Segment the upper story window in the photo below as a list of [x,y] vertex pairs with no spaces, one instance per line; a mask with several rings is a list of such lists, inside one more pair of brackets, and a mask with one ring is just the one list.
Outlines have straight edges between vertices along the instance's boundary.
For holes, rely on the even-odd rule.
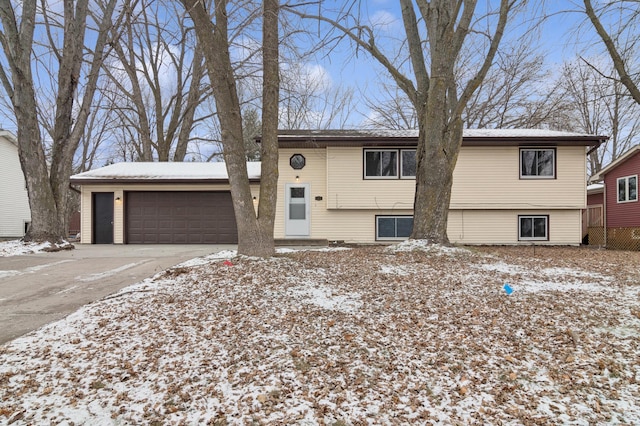
[[301,154],[295,154],[290,157],[290,165],[293,169],[298,170],[299,170],[305,167],[306,163],[306,161],[305,157]]
[[365,179],[387,179],[410,178],[415,178],[416,170],[416,149],[366,149],[364,152],[364,175]]
[[629,202],[637,201],[638,197],[637,190],[637,175],[632,176],[622,177],[617,179],[617,199],[618,203]]
[[527,179],[538,179],[551,179],[555,178],[555,170],[556,148],[520,148],[520,177]]

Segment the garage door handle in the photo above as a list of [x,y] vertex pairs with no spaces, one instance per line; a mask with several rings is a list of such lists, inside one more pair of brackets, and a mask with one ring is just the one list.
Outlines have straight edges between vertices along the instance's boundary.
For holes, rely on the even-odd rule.
[[110,222],[112,226],[114,223],[113,221]]

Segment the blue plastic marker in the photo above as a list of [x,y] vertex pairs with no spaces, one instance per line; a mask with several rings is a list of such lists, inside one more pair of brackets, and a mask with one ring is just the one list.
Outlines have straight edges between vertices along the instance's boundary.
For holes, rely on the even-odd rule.
[[508,283],[505,283],[503,287],[503,288],[508,296],[509,295],[512,294],[514,290],[513,289]]

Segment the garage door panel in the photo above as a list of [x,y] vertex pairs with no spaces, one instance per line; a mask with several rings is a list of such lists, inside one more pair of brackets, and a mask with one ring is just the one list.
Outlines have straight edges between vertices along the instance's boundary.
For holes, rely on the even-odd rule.
[[237,243],[237,230],[230,192],[204,192],[188,191],[184,192],[170,191],[128,192],[126,193],[126,243],[175,244],[191,243],[196,244],[210,244]]

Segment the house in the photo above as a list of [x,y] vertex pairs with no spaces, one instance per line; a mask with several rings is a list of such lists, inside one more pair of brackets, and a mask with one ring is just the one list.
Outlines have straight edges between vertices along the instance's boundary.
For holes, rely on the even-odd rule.
[[592,245],[596,245],[600,246],[604,245],[604,185],[601,183],[594,183],[587,186],[587,208],[583,212],[583,242]]
[[9,239],[20,238],[24,236],[31,221],[31,216],[28,195],[24,176],[19,160],[17,139],[15,135],[8,131],[0,129],[0,196],[3,202],[0,206],[0,239]]
[[[638,176],[640,172],[640,145],[637,145],[626,152],[599,172],[591,180],[596,181],[604,181],[599,190],[591,189],[589,197],[588,209],[600,203],[604,206],[603,210],[602,235],[602,243],[608,248],[630,250],[640,250],[640,203],[638,199]],[[590,231],[590,244],[592,244],[591,237]]]
[[[321,240],[366,243],[397,241],[408,237],[413,224],[417,131],[282,131],[279,138],[279,172],[278,201],[274,235],[277,240]],[[600,144],[604,137],[542,130],[467,130],[455,170],[449,218],[448,235],[452,242],[467,244],[580,244],[582,237],[582,211],[586,205],[586,152]],[[229,187],[223,165],[212,163],[122,163],[72,176],[72,184],[82,186],[82,242],[140,243],[233,241],[234,234],[218,240],[212,236],[236,226],[231,220]],[[206,231],[210,239],[193,238],[205,221],[226,223]],[[256,165],[249,164],[254,194],[257,200],[259,172]],[[206,193],[218,194],[208,204],[202,200]],[[191,208],[198,220],[182,212]],[[101,229],[113,220],[113,229]],[[193,220],[196,231],[190,229]]]

